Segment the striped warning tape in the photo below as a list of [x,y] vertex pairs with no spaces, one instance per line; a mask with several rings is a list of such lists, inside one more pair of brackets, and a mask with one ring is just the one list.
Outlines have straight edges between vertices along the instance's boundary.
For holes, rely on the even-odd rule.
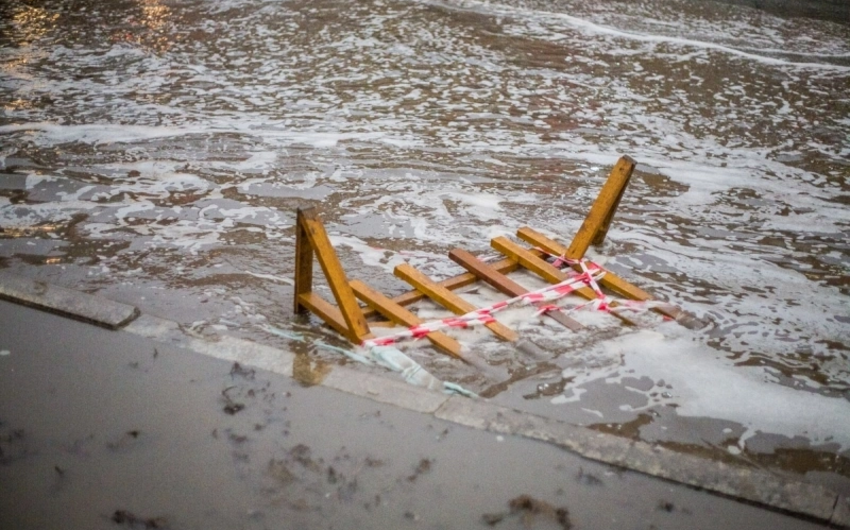
[[[557,300],[586,285],[593,284],[606,273],[604,269],[594,264],[590,268],[585,267],[582,273],[574,273],[567,279],[562,282],[533,291],[477,309],[463,315],[455,316],[415,325],[395,334],[365,340],[361,345],[365,347],[394,344],[407,339],[418,339],[434,331],[450,327],[462,328],[494,322],[492,314],[514,305],[528,305]],[[538,314],[553,309],[562,309],[551,304],[538,310]]]

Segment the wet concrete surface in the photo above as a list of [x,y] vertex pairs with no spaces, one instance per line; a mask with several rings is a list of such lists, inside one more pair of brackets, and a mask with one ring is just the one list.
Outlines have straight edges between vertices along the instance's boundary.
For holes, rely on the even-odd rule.
[[214,529],[255,528],[740,528],[805,529],[820,525],[578,457],[556,446],[507,434],[497,435],[249,367],[235,364],[127,333],[110,331],[3,301],[0,305],[0,525],[1,529],[192,528]]

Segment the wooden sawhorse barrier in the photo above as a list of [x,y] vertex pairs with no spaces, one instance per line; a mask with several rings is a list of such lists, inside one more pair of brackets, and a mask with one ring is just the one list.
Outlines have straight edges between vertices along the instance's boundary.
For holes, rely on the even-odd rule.
[[[484,262],[462,249],[451,250],[449,257],[468,271],[462,274],[437,282],[406,263],[396,266],[394,274],[411,285],[414,289],[391,299],[361,281],[348,279],[315,209],[298,210],[296,230],[294,313],[312,312],[353,343],[358,344],[373,337],[368,319],[380,314],[392,324],[409,327],[421,324],[421,320],[404,307],[426,298],[461,316],[477,309],[453,291],[482,280],[499,291],[512,297],[524,294],[527,290],[506,276],[521,267],[530,271],[552,284],[563,283],[570,275],[546,260],[551,255],[564,257],[570,260],[581,260],[591,244],[597,245],[603,242],[636,165],[632,158],[624,155],[616,164],[572,242],[566,247],[528,227],[519,228],[517,237],[533,246],[526,248],[503,236],[492,239],[491,246],[506,257],[496,262]],[[599,281],[599,285],[629,300],[646,301],[653,300],[649,294],[607,270]],[[439,330],[425,335],[438,349],[458,359],[465,360],[459,342]],[[334,297],[335,306],[312,290],[314,258],[318,261]],[[483,324],[502,340],[514,341],[519,338],[515,331],[495,321]],[[584,326],[559,310],[543,313],[575,332]],[[675,320],[683,314],[680,310],[671,306],[661,306],[652,309]],[[597,293],[588,286],[574,292],[589,300],[597,299]],[[635,324],[632,320],[618,312],[610,313],[627,324]],[[372,322],[372,326],[387,326],[388,322]]]

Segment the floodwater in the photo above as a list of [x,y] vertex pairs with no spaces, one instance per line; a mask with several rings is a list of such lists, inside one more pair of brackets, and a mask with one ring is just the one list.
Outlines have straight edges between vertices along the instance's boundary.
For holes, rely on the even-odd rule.
[[[674,0],[578,2],[561,0],[296,2],[232,0],[186,2],[82,1],[4,2],[0,8],[0,168],[0,265],[18,273],[115,299],[181,323],[186,333],[209,336],[230,333],[348,363],[311,345],[318,339],[345,346],[315,320],[291,315],[295,209],[318,207],[348,273],[394,296],[407,289],[391,270],[405,260],[436,278],[461,272],[445,255],[457,246],[489,257],[489,239],[529,224],[566,242],[577,229],[616,158],[626,153],[640,162],[598,260],[646,290],[685,309],[706,325],[693,330],[643,314],[637,330],[596,311],[573,314],[588,327],[575,334],[518,312],[507,316],[526,341],[522,351],[475,331],[455,335],[492,366],[486,375],[416,344],[405,351],[434,374],[514,407],[694,452],[788,472],[850,491],[850,209],[850,22],[838,6],[813,19],[804,12],[767,11],[736,4]],[[480,302],[494,296],[482,287],[468,297]],[[303,335],[303,344],[268,332]],[[424,305],[422,317],[441,314]]]

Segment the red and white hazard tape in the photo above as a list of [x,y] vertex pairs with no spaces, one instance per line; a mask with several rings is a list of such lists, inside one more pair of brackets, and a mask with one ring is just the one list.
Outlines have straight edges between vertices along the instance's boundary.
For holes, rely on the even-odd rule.
[[[492,314],[514,305],[530,305],[557,300],[588,284],[595,285],[597,280],[605,274],[604,270],[597,265],[593,264],[592,271],[585,266],[582,273],[572,275],[565,281],[523,294],[507,300],[501,301],[486,307],[480,308],[460,316],[455,316],[416,325],[396,334],[364,340],[361,345],[365,347],[394,344],[407,339],[418,339],[434,331],[450,327],[464,328],[476,325],[489,323],[496,321]],[[552,304],[539,308],[538,313],[561,308]]]
[[[670,307],[666,302],[654,301],[618,300],[616,306],[612,307],[613,300],[602,291],[597,281],[605,275],[606,271],[600,265],[588,260],[573,260],[537,249],[555,259],[552,264],[560,269],[564,265],[577,265],[582,269],[582,273],[571,273],[570,277],[562,282],[520,295],[461,315],[419,324],[395,334],[365,340],[361,345],[365,347],[391,345],[407,339],[419,339],[434,331],[450,327],[463,328],[494,322],[492,314],[514,305],[536,305],[557,300],[587,285],[597,294],[595,299],[571,308],[567,312],[571,312],[590,307],[607,312],[617,312],[625,310],[637,312],[642,312],[659,307]],[[538,306],[537,316],[553,310],[565,311],[553,303]]]
[[[616,307],[611,305],[612,299],[603,293],[596,281],[591,278],[588,284],[596,294],[597,299],[575,307],[570,310],[572,311],[584,308],[584,307],[593,306],[598,310],[609,312],[618,312],[626,310],[634,312],[644,312],[656,308],[669,308],[670,304],[661,301],[649,300],[618,300]],[[559,268],[565,265],[573,266],[578,265],[586,274],[588,271],[587,265],[590,265],[591,270],[604,270],[601,266],[591,261],[583,259],[579,260],[570,259],[563,255],[555,255],[537,247],[537,250],[553,259],[552,265]],[[669,317],[664,316],[667,321]]]

